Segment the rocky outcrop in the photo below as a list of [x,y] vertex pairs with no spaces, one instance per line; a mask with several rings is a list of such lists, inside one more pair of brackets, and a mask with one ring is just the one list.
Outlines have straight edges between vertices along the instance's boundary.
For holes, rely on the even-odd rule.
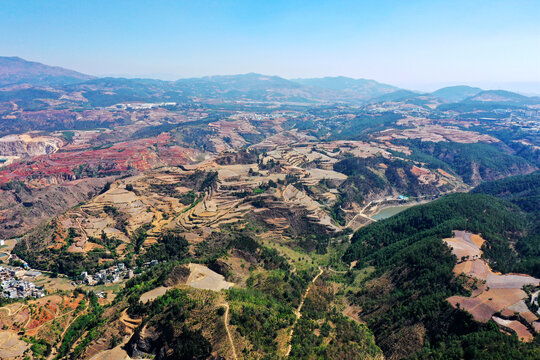
[[130,357],[135,358],[144,356],[150,354],[156,355],[155,359],[163,359],[165,356],[165,350],[162,346],[160,337],[160,333],[151,328],[145,326],[142,330],[138,331],[134,334],[126,345],[125,348]]
[[63,141],[59,138],[48,136],[39,136],[33,137],[27,134],[21,134],[19,135],[10,135],[0,138],[0,156],[11,156],[26,157],[50,154],[55,153],[63,145]]
[[231,265],[228,264],[221,260],[215,260],[215,261],[209,264],[208,265],[209,269],[213,271],[226,277],[230,274],[229,273],[232,269]]

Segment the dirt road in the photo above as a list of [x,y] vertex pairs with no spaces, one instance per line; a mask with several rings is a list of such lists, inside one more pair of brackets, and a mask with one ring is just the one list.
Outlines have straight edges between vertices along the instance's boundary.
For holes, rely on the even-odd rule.
[[225,327],[231,346],[233,354],[235,360],[238,360],[235,349],[235,347],[231,333],[229,327],[229,310],[230,308],[228,303],[224,303],[219,305],[220,306],[224,306],[226,309],[224,315],[224,323]]
[[319,266],[319,273],[312,279],[311,283],[307,288],[301,299],[301,301],[296,311],[295,312],[296,317],[295,321],[292,326],[289,336],[289,338],[287,350],[284,357],[288,357],[291,351],[292,347],[292,338],[294,333],[294,329],[296,325],[298,320],[301,316],[301,310],[304,304],[306,298],[312,286],[319,277],[323,274],[324,270]]

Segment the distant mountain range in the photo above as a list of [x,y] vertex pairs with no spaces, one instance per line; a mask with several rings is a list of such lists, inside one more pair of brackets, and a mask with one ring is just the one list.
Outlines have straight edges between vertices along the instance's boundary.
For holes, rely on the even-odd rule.
[[295,82],[304,85],[313,87],[324,88],[343,92],[347,94],[351,97],[366,100],[399,90],[399,88],[387,84],[383,84],[373,80],[347,78],[349,77],[338,76],[340,77],[306,78],[308,79],[291,79]]
[[379,102],[398,101],[402,101],[417,97],[424,94],[408,90],[401,89],[377,97],[373,99],[370,100],[373,102]]
[[[118,103],[130,101],[152,102],[157,101],[173,101],[177,102],[209,100],[216,101],[247,101],[309,103],[337,103],[394,102],[433,99],[440,103],[449,103],[523,105],[540,104],[540,98],[526,96],[502,90],[493,90],[485,91],[479,88],[467,86],[454,86],[442,88],[431,93],[420,93],[371,80],[349,78],[344,76],[287,80],[277,76],[271,76],[252,73],[238,75],[214,76],[180,79],[176,81],[168,81],[149,79],[99,78],[59,67],[55,67],[29,61],[16,57],[0,57],[0,86],[7,90],[19,89],[21,85],[54,88],[56,99],[62,93],[81,92],[92,106],[108,106]],[[44,92],[22,92],[14,94],[20,97],[32,96],[36,99],[43,98]],[[0,98],[8,98],[11,94],[4,91]]]
[[0,86],[21,84],[40,85],[62,85],[82,82],[95,78],[92,76],[59,67],[48,66],[37,62],[27,61],[18,57],[0,57]]
[[482,91],[466,99],[467,102],[486,102],[502,104],[517,105],[525,104],[527,105],[531,105],[540,103],[540,97],[530,97],[519,94],[513,92],[502,90],[491,90],[487,91]]
[[445,100],[448,102],[457,102],[465,100],[467,98],[474,96],[483,91],[481,88],[466,86],[465,84],[460,86],[454,86],[446,87],[436,90],[430,94],[434,96]]

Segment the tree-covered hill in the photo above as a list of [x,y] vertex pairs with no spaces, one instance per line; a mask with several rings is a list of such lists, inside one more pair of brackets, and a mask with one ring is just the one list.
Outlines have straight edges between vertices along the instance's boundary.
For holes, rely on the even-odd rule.
[[514,154],[507,148],[500,144],[474,143],[436,142],[413,140],[404,140],[397,143],[410,147],[413,153],[409,156],[405,155],[402,156],[425,163],[427,167],[434,168],[439,167],[447,171],[453,172],[461,177],[465,183],[472,185],[477,185],[483,181],[490,181],[509,176],[524,174],[535,170],[535,163],[530,161],[524,157]]
[[[527,204],[538,190],[539,183],[536,174],[482,185],[471,194],[451,194],[429,204],[414,207],[388,219],[372,224],[357,231],[352,238],[352,243],[342,259],[348,262],[357,260],[357,268],[374,267],[375,271],[365,280],[363,288],[350,296],[351,301],[362,308],[361,315],[375,335],[379,345],[387,357],[393,359],[409,358],[442,359],[534,359],[540,356],[538,337],[531,344],[520,343],[515,336],[503,335],[494,323],[481,324],[474,321],[468,313],[452,308],[446,300],[449,296],[468,293],[452,273],[457,260],[441,239],[452,236],[452,230],[466,230],[476,233],[481,233],[486,242],[483,247],[484,255],[492,267],[503,272],[523,272],[538,276],[537,270],[538,226],[534,226],[534,214],[538,212],[537,208],[530,211],[527,206],[519,207],[513,204]],[[510,199],[511,202],[482,192],[487,192]],[[523,194],[511,197],[512,192]],[[514,252],[510,244],[517,244]]]
[[517,205],[523,210],[527,212],[534,212],[538,213],[540,201],[540,172],[538,171],[531,174],[520,176],[510,177],[495,181],[482,183],[470,192],[477,193],[489,194],[509,201]]

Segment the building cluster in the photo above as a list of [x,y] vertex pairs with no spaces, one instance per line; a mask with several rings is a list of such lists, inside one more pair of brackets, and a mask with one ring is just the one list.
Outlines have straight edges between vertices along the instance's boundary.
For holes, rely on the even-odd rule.
[[515,111],[517,112],[524,117],[531,118],[540,118],[540,110],[536,109],[526,109],[528,110]]
[[37,286],[32,282],[26,280],[23,278],[32,277],[36,277],[42,274],[37,271],[28,271],[18,267],[17,268],[5,267],[0,266],[0,270],[1,292],[0,296],[12,299],[34,297],[42,297],[46,295],[42,287]]
[[87,274],[89,273],[85,271],[80,274],[80,282],[91,286],[99,284],[104,284],[115,283],[120,281],[124,279],[128,279],[134,277],[134,273],[132,269],[127,268],[124,263],[120,263],[116,265],[109,268],[100,270],[100,271],[93,275]]
[[[126,279],[130,279],[135,276],[135,274],[139,267],[129,268],[123,263],[119,263],[113,266],[106,269],[101,270],[95,274],[92,275],[85,271],[80,274],[80,278],[77,284],[84,284],[92,286],[95,285],[107,284],[120,282],[122,280]],[[142,268],[146,268],[158,264],[158,260],[153,260],[143,264]]]
[[135,110],[139,110],[150,109],[159,107],[172,106],[176,106],[177,102],[162,102],[158,103],[125,103],[113,105],[112,108],[120,109],[127,110],[125,109]]

